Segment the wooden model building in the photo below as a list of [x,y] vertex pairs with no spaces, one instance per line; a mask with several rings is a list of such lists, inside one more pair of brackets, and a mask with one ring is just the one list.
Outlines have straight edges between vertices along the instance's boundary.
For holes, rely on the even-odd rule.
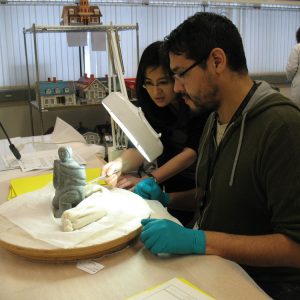
[[125,85],[127,90],[128,96],[131,101],[133,101],[137,100],[136,97],[136,78],[125,78],[124,81],[125,81]]
[[80,98],[82,104],[98,104],[102,102],[100,101],[108,95],[108,89],[99,79],[95,78],[93,74],[91,74],[89,78],[85,72],[84,76],[79,79],[76,83],[77,96]]
[[83,136],[88,144],[98,144],[99,146],[100,142],[100,137],[98,133],[94,132],[91,132],[89,131],[85,133],[84,132]]
[[100,25],[101,23],[101,19],[102,15],[100,10],[98,6],[90,6],[88,0],[80,0],[79,5],[65,6],[63,8],[61,25]]
[[36,91],[36,93],[40,92],[39,93],[41,101],[41,107],[42,109],[51,107],[76,105],[76,92],[75,85],[73,81],[65,81],[59,80],[58,82],[54,76],[53,79],[49,78],[48,77],[48,81],[39,81],[39,91]]

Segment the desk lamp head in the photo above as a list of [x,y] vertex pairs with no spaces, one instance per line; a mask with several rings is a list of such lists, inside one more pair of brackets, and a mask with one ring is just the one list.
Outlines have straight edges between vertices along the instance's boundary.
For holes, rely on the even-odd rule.
[[135,107],[125,96],[118,92],[111,92],[102,102],[103,105],[113,119],[123,131],[138,150],[148,162],[151,162],[161,155],[163,151],[163,146],[159,138],[161,136],[154,131],[154,130],[145,118],[141,108]]

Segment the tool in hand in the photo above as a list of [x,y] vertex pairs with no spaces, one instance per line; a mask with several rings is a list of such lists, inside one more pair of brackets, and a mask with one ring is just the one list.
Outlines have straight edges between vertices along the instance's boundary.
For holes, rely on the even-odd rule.
[[88,180],[88,184],[96,182],[100,180],[104,180],[113,175],[119,172],[120,171],[115,170],[112,174],[108,176],[109,175],[102,175],[93,179],[89,181]]

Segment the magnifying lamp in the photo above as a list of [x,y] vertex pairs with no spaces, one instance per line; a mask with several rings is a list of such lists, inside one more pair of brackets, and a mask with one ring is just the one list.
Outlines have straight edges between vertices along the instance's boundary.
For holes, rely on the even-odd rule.
[[161,155],[163,151],[163,146],[160,140],[160,134],[156,133],[146,119],[141,109],[134,106],[124,95],[119,92],[111,92],[102,102],[103,105],[113,119],[123,131],[138,150],[148,162],[151,162]]

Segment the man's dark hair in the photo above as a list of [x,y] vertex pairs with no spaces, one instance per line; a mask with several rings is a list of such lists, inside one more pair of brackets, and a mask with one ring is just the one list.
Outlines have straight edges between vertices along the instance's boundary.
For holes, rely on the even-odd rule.
[[242,74],[248,73],[247,65],[242,40],[237,28],[229,19],[223,16],[213,13],[199,12],[187,19],[175,29],[165,38],[164,46],[165,52],[171,52],[178,55],[184,54],[186,58],[198,61],[202,67],[206,67],[206,61],[213,48],[221,48],[225,53],[228,61],[228,65],[231,70]]
[[300,27],[299,27],[296,33],[296,37],[297,43],[300,43]]

